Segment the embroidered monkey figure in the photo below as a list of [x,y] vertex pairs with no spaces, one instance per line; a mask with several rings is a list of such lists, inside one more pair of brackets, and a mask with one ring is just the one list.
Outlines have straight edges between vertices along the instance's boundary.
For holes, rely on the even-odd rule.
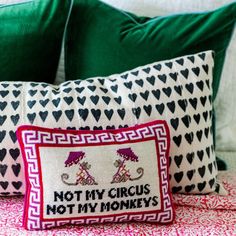
[[84,186],[87,185],[95,185],[99,184],[95,181],[95,178],[90,175],[88,171],[91,167],[91,166],[88,162],[84,162],[79,165],[79,170],[76,175],[77,177],[77,179],[75,183],[67,183],[69,182],[65,181],[69,179],[69,175],[65,173],[62,174],[61,177],[62,182],[70,186],[75,185],[73,186],[78,185],[80,184]]
[[125,163],[119,159],[114,162],[114,166],[118,169],[116,173],[113,177],[113,181],[112,179],[111,183],[116,183],[125,182],[129,180],[132,181],[138,180],[138,179],[142,178],[142,177],[144,173],[144,169],[141,167],[139,167],[136,171],[139,175],[138,177],[132,178],[129,171],[126,167]]

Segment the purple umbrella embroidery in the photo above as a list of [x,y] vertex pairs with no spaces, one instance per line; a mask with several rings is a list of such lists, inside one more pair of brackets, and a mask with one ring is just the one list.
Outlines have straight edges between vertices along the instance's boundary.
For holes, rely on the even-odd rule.
[[88,171],[91,167],[87,162],[80,163],[81,160],[85,158],[85,152],[81,151],[77,151],[75,152],[70,152],[68,157],[66,161],[65,162],[65,167],[69,167],[73,165],[79,165],[79,170],[77,174],[77,178],[75,183],[67,183],[69,182],[65,181],[69,179],[69,175],[67,173],[63,173],[61,176],[62,182],[70,186],[71,185],[80,185],[78,184],[85,185],[97,185],[97,181],[96,183],[94,176],[93,178]]
[[126,161],[138,162],[138,156],[133,152],[131,148],[122,148],[117,150],[117,155],[121,157],[124,160],[119,159],[114,162],[115,167],[119,168],[113,177],[113,181],[112,179],[111,183],[116,183],[125,182],[129,180],[132,181],[140,179],[143,175],[144,173],[144,169],[140,167],[136,170],[139,175],[138,177],[134,178],[131,177],[130,172],[127,168],[125,164]]

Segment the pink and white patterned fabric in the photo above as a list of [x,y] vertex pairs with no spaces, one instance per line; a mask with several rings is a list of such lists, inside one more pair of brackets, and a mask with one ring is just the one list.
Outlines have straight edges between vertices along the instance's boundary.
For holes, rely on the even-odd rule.
[[50,129],[33,126],[23,126],[19,128],[17,133],[25,164],[27,185],[24,216],[24,227],[29,230],[47,229],[72,224],[72,225],[117,222],[134,222],[171,223],[174,218],[174,212],[169,184],[168,160],[170,139],[168,127],[166,121],[155,121],[127,128],[113,130],[85,131],[74,131]]
[[185,206],[191,206],[195,207],[208,209],[229,210],[236,210],[236,175],[231,172],[222,171],[221,173],[220,171],[218,176],[225,188],[228,192],[228,196],[223,196],[214,194],[206,195],[194,195],[174,194],[173,196],[174,202],[176,205]]
[[[68,226],[60,228],[49,230],[29,232],[22,227],[23,205],[24,197],[18,197],[0,198],[0,236],[21,235],[48,236],[58,235],[61,236],[83,235],[96,236],[98,235],[103,236],[118,236],[153,235],[174,236],[176,235],[181,236],[210,235],[219,236],[226,235],[231,236],[236,235],[236,211],[227,209],[230,205],[232,206],[236,198],[236,194],[232,195],[234,190],[236,175],[235,173],[226,172],[219,175],[219,179],[223,182],[226,188],[230,193],[229,200],[223,205],[221,210],[212,210],[196,207],[180,206],[176,206],[176,218],[172,224],[166,225],[162,225],[143,223],[124,223],[104,224],[73,226]],[[210,197],[216,199],[219,197],[215,195]],[[205,198],[205,196],[201,196],[201,198]],[[222,210],[225,206],[226,210]],[[228,197],[222,197],[225,199]]]

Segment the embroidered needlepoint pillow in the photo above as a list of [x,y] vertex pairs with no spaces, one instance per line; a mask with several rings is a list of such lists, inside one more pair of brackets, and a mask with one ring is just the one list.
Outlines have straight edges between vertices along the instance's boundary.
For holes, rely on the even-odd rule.
[[55,78],[58,65],[61,48],[62,40],[66,22],[69,15],[71,4],[72,4],[70,0],[4,0],[0,2],[0,37],[1,41],[0,46],[0,81],[43,81],[53,83]]
[[29,230],[40,229],[46,229],[67,224],[83,224],[113,222],[140,221],[168,223],[173,221],[174,216],[169,187],[168,176],[169,131],[166,123],[162,121],[156,121],[125,129],[96,131],[73,131],[49,129],[27,126],[20,127],[18,131],[18,137],[23,155],[26,169],[27,189],[26,194],[24,220],[24,227]]
[[0,95],[4,100],[0,102],[0,126],[0,195],[7,195],[24,193],[25,189],[24,172],[21,155],[15,133],[18,126],[23,125],[34,125],[43,127],[88,130],[101,130],[127,127],[152,121],[157,119],[166,120],[170,128],[171,139],[170,152],[170,183],[172,192],[195,194],[204,194],[212,192],[219,188],[217,181],[217,169],[212,134],[212,78],[214,61],[212,51],[207,51],[142,66],[126,72],[106,77],[98,77],[85,80],[69,81],[57,86],[50,85],[45,83],[25,82],[0,82]]

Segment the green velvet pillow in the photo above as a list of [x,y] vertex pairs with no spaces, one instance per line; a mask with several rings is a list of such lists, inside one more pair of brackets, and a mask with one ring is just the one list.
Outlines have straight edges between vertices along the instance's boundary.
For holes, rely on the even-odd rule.
[[66,58],[65,56],[66,76],[67,80],[83,79],[95,76],[106,76],[110,74],[119,73],[155,61],[168,59],[184,55],[191,54],[206,50],[212,50],[216,52],[213,88],[214,91],[213,96],[215,98],[219,84],[226,49],[229,43],[236,19],[236,2],[214,11],[205,13],[195,13],[152,18],[144,17],[139,17],[129,13],[119,10],[97,0],[75,0],[72,12],[68,26],[66,41]]
[[53,82],[56,74],[61,48],[62,40],[66,22],[70,11],[71,1],[69,0],[36,0],[32,1],[28,0],[22,1],[5,1],[5,3],[0,4],[0,80],[3,81],[38,81]]

